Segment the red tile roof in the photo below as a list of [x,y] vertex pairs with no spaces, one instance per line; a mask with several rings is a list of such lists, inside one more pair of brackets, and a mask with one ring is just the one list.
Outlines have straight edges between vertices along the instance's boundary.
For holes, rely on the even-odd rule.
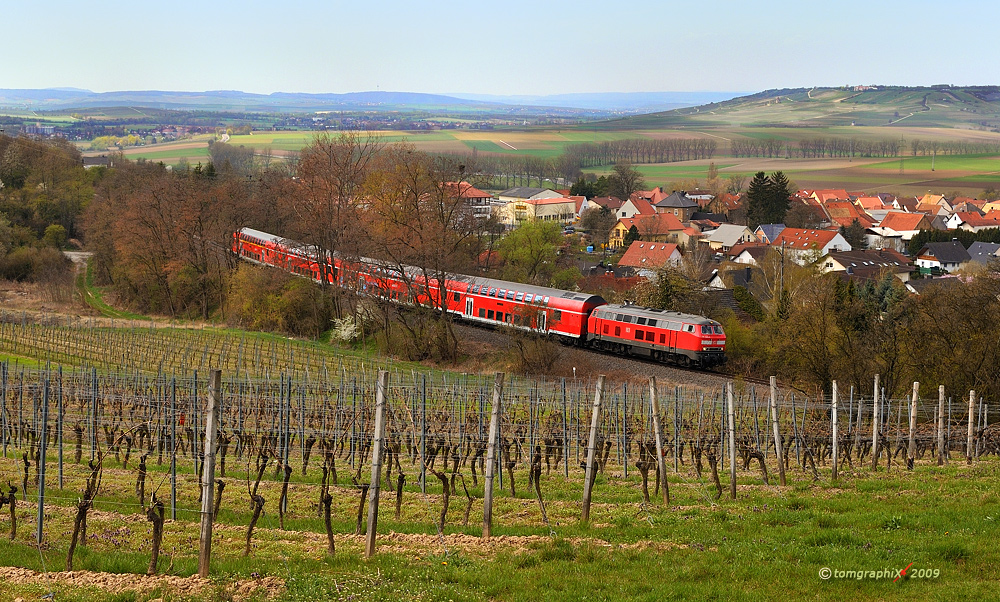
[[635,225],[640,235],[655,234],[664,234],[668,232],[685,230],[684,226],[673,214],[665,213],[657,213],[652,215],[638,215],[633,218],[623,218],[618,221],[626,230]]
[[1000,211],[991,211],[985,215],[981,215],[977,213],[967,212],[960,212],[955,214],[965,223],[972,227],[981,228],[987,228],[1000,227]]
[[813,191],[814,197],[819,201],[824,203],[831,200],[837,200],[848,201],[850,200],[850,196],[845,189],[826,189],[822,190],[817,190]]
[[461,198],[491,198],[492,195],[476,188],[467,182],[462,181],[458,183],[452,182],[445,183],[444,186],[447,190],[449,194],[456,195]]
[[633,196],[630,200],[637,210],[639,215],[652,215],[656,214],[656,210],[647,200],[633,195]]
[[867,213],[863,213],[854,203],[847,201],[829,201],[825,203],[825,208],[832,221],[837,224],[844,227],[849,227],[856,218],[863,227],[867,228],[873,226],[874,220]]
[[879,226],[883,228],[889,228],[898,232],[915,231],[924,228],[929,228],[928,218],[924,213],[907,213],[895,211],[891,211],[886,214]]
[[838,233],[837,231],[790,228],[785,228],[776,238],[772,243],[772,246],[782,246],[793,249],[821,249],[831,242]]
[[629,247],[618,262],[619,266],[654,268],[666,265],[678,248],[676,244],[639,241],[634,241]]

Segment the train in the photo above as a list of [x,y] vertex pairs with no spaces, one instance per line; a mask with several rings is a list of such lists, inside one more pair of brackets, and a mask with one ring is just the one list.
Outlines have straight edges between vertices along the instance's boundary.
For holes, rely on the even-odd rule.
[[275,267],[318,282],[353,287],[361,294],[401,304],[433,306],[469,323],[495,327],[502,325],[547,335],[564,343],[689,367],[709,368],[725,362],[726,335],[720,323],[706,317],[627,304],[608,304],[601,296],[481,277],[453,274],[444,282],[445,299],[440,299],[442,287],[434,280],[427,287],[416,269],[407,267],[407,274],[364,258],[348,261],[336,257],[325,264],[306,245],[252,228],[243,228],[233,233],[232,252],[249,262]]

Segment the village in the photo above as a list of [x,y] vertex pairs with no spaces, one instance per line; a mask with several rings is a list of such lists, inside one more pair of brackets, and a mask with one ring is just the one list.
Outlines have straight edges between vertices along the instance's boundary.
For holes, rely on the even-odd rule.
[[[605,242],[588,232],[588,251],[599,254],[604,246],[613,259],[607,262],[607,274],[616,278],[653,277],[658,269],[681,266],[684,261],[704,263],[699,275],[705,286],[712,289],[750,288],[767,254],[775,254],[780,260],[813,267],[820,273],[832,272],[860,284],[891,273],[916,295],[932,284],[952,285],[985,270],[989,262],[1000,257],[1000,243],[977,240],[966,246],[959,239],[993,239],[990,233],[976,234],[1000,227],[1000,202],[928,193],[920,198],[840,189],[798,190],[789,198],[788,221],[796,224],[775,223],[747,225],[746,194],[713,195],[706,191],[668,191],[661,187],[634,192],[626,201],[613,196],[590,197],[569,195],[570,191],[518,186],[493,195],[462,182],[462,195],[478,217],[493,216],[510,230],[529,220],[554,221],[563,226],[566,237],[583,233],[579,223],[587,211],[607,211],[616,219]],[[935,241],[923,243],[914,251],[911,242],[922,232]]]

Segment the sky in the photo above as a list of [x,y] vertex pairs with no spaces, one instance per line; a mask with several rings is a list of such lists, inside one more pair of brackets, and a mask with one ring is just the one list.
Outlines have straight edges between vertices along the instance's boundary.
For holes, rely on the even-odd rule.
[[680,91],[757,91],[775,88],[854,85],[1000,84],[1000,64],[994,27],[1000,20],[1000,2],[959,0],[730,1],[726,0],[663,1],[449,0],[375,0],[344,2],[333,0],[206,0],[69,2],[53,0],[0,0],[0,48],[0,88],[78,87],[95,91],[152,90],[339,93],[375,90],[435,93],[514,94]]

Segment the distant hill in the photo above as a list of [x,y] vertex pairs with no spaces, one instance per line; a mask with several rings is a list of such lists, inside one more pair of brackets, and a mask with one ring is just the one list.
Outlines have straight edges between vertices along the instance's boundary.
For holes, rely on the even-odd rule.
[[725,101],[741,95],[746,92],[636,92],[634,93],[573,93],[542,96],[532,95],[489,95],[458,93],[450,95],[458,98],[506,104],[580,108],[635,113],[647,113],[655,111],[663,111]]
[[645,113],[725,101],[739,94],[734,92],[669,92],[560,94],[547,96],[454,94],[446,95],[404,92],[370,91],[338,94],[330,93],[315,94],[282,92],[259,94],[230,90],[195,92],[154,90],[101,92],[72,88],[37,89],[0,89],[0,107],[49,111],[130,106],[157,109],[268,112],[355,111],[377,111],[418,110],[441,113],[448,112],[483,112],[521,114],[554,113],[582,113],[586,116],[604,118],[615,115]]
[[865,88],[805,88],[769,90],[728,100],[691,107],[603,121],[597,127],[616,130],[623,129],[734,127],[778,127],[805,128],[809,127],[866,126],[946,127],[997,130],[1000,126],[1000,86],[977,86],[965,87],[949,86],[915,87],[874,86]]

